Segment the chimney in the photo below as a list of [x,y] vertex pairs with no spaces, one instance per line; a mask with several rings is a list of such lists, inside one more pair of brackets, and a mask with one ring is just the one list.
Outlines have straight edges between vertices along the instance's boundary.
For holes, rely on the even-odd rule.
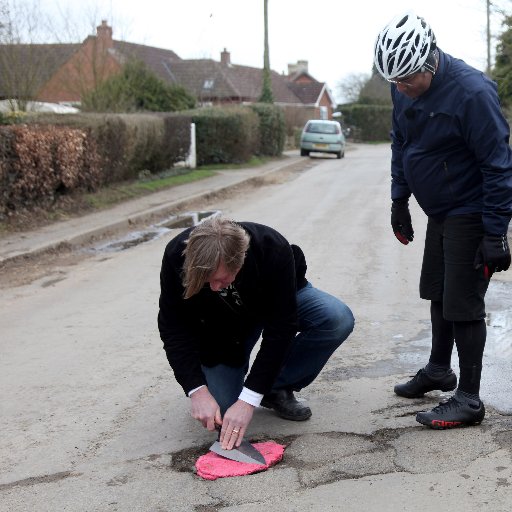
[[231,66],[230,57],[230,52],[227,51],[225,47],[224,49],[221,53],[221,64],[224,66],[229,67]]
[[308,61],[306,60],[300,60],[295,64],[288,64],[288,74],[289,76],[293,75],[297,73],[305,72],[308,73]]
[[113,48],[112,32],[112,28],[108,25],[106,20],[102,20],[101,25],[97,27],[97,37],[99,42],[103,48]]

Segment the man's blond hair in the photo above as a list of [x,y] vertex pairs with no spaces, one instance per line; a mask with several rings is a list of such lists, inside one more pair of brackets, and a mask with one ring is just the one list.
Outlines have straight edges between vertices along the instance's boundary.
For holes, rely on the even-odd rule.
[[182,254],[185,256],[184,263],[182,281],[185,289],[184,298],[189,298],[198,293],[210,277],[218,268],[221,261],[225,266],[227,270],[234,273],[239,271],[243,264],[250,240],[248,233],[236,222],[220,215],[215,215],[204,220],[192,230],[189,237],[186,241],[186,246]]

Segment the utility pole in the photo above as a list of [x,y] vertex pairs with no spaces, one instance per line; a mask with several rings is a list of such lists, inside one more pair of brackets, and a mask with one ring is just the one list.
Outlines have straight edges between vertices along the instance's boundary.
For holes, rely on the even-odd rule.
[[491,70],[491,42],[490,19],[490,12],[491,2],[490,0],[486,0],[486,5],[487,27],[487,64],[486,73],[489,77],[490,76]]
[[268,0],[264,0],[264,69],[270,69],[269,51],[268,32]]
[[262,91],[260,101],[264,103],[273,103],[273,99],[271,79],[270,68],[269,54],[268,31],[268,0],[264,0],[264,66],[263,70]]

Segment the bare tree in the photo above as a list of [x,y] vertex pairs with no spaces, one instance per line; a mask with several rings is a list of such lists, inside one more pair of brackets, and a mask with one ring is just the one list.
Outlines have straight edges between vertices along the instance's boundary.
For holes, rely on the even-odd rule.
[[492,50],[492,46],[499,40],[499,36],[495,34],[500,31],[495,26],[499,23],[502,27],[505,21],[511,14],[511,4],[510,0],[485,0],[486,20],[486,48],[487,52],[486,61],[486,73],[491,76],[493,65]]
[[[82,95],[96,87],[114,73],[120,71],[122,65],[112,47],[112,30],[103,20],[98,27],[98,7],[84,6],[81,12],[73,11],[69,5],[56,5],[56,10],[52,13],[42,10],[39,0],[0,0],[0,99],[9,99],[12,110],[26,110],[29,102],[36,99],[53,102],[58,95],[60,101],[72,103],[79,102]],[[93,35],[84,38],[86,32]]]
[[368,74],[360,73],[352,73],[348,75],[337,84],[337,89],[340,95],[344,98],[345,102],[349,103],[353,103],[358,101],[360,94],[366,83],[370,80],[370,76]]
[[48,58],[53,58],[46,52],[42,52],[40,44],[49,31],[49,20],[42,11],[38,0],[0,0],[0,98],[9,100],[12,109],[26,110],[26,103],[34,98],[49,65]]

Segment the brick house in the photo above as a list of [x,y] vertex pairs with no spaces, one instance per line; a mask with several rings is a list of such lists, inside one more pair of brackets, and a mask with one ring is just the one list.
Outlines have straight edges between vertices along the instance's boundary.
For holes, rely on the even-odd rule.
[[[262,69],[232,64],[229,52],[225,49],[221,53],[219,62],[209,59],[182,59],[172,51],[153,47],[114,40],[112,36],[112,28],[103,20],[95,36],[89,36],[82,43],[58,45],[0,45],[0,99],[23,95],[45,102],[79,104],[83,93],[90,90],[107,78],[120,71],[124,63],[133,58],[140,60],[155,74],[170,84],[179,84],[196,96],[200,105],[244,104],[258,102],[262,87]],[[284,109],[288,118],[295,116],[299,127],[309,118],[331,118],[335,102],[326,84],[317,81],[307,72],[307,60],[289,66],[288,76],[271,71],[271,80],[274,103]],[[13,80],[5,79],[10,75],[3,70],[18,68],[31,69],[34,79],[29,81],[32,90],[20,91],[20,78]],[[9,53],[15,53],[19,66],[7,65]]]
[[[172,69],[175,80],[196,96],[200,104],[205,105],[232,104],[244,104],[257,102],[261,94],[262,86],[262,69],[246,66],[232,64],[229,52],[225,48],[221,53],[219,62],[209,59],[187,60],[181,60],[173,64]],[[327,118],[331,117],[335,102],[326,84],[316,81],[307,71],[307,61],[300,61],[295,65],[289,65],[289,75],[283,75],[271,70],[271,80],[274,103],[286,109],[299,109],[304,112],[306,118],[319,118],[323,115]],[[299,64],[301,69],[296,70]]]

